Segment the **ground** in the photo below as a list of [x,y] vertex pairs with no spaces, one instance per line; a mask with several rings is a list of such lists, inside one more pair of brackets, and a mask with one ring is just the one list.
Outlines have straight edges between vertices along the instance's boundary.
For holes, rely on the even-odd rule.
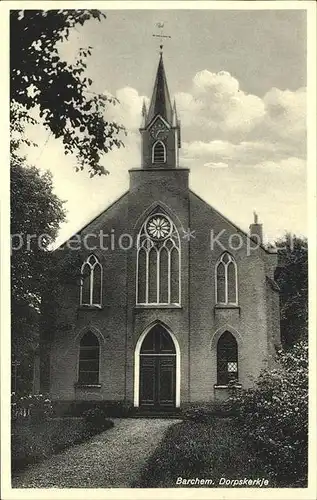
[[[160,444],[153,453],[149,459],[134,487],[147,488],[169,488],[194,486],[199,487],[207,487],[203,483],[195,484],[180,482],[181,478],[191,480],[197,478],[212,481],[208,483],[213,488],[229,486],[224,481],[247,480],[255,480],[262,478],[267,481],[263,486],[275,487],[276,483],[268,472],[267,463],[264,456],[261,461],[256,457],[253,449],[241,435],[240,431],[233,419],[215,417],[209,422],[182,421],[169,428]],[[246,487],[246,484],[240,484],[236,482],[234,486]],[[255,487],[260,486],[256,482]]]
[[65,451],[51,457],[41,463],[30,466],[25,470],[14,474],[12,481],[12,488],[88,488],[129,487],[138,482],[142,470],[155,449],[159,446],[167,429],[179,421],[166,419],[150,419],[140,418],[138,419],[113,419],[115,424],[113,428],[95,436],[87,442],[74,446]]

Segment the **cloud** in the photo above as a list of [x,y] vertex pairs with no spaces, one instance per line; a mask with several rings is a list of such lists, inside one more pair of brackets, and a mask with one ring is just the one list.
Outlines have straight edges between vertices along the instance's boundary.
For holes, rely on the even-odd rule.
[[[178,114],[181,121],[183,142],[180,152],[180,165],[191,168],[191,187],[219,210],[242,226],[249,222],[252,210],[255,206],[260,212],[272,238],[287,228],[299,232],[305,225],[305,117],[306,113],[305,88],[294,91],[272,88],[262,98],[243,92],[237,80],[227,72],[212,73],[206,69],[194,75],[190,91],[178,93],[176,99]],[[59,198],[67,200],[68,224],[63,225],[59,242],[71,235],[118,197],[129,187],[129,168],[139,168],[141,163],[140,133],[141,115],[143,99],[148,106],[149,100],[147,96],[140,95],[136,89],[127,86],[117,90],[115,94],[120,102],[115,106],[108,106],[106,113],[107,120],[112,120],[125,125],[128,135],[123,137],[124,148],[116,149],[103,156],[104,167],[112,174],[106,177],[89,179],[86,172],[74,173],[75,159],[64,155],[62,142],[51,138],[47,141],[48,134],[39,127],[35,127],[29,137],[39,143],[39,148],[28,154],[30,161],[42,169],[49,169],[53,174],[55,190]],[[288,211],[282,210],[285,206],[289,207]]]
[[300,88],[294,91],[272,88],[262,97],[245,93],[240,88],[239,81],[227,72],[213,73],[204,69],[194,76],[190,93],[181,93],[175,96],[183,128],[183,137],[190,138],[182,144],[181,159],[187,167],[204,166],[214,169],[225,166],[232,167],[249,167],[276,168],[287,169],[291,164],[294,175],[300,170],[304,176],[306,140],[306,88]]
[[121,103],[107,107],[106,116],[107,120],[114,120],[119,123],[124,123],[129,134],[122,137],[125,146],[119,149],[115,148],[103,156],[102,163],[111,175],[89,178],[87,171],[75,172],[76,160],[74,156],[70,155],[65,156],[61,138],[57,140],[41,125],[28,126],[27,134],[30,139],[37,143],[39,147],[23,149],[22,153],[26,154],[29,163],[38,167],[41,171],[48,170],[53,174],[54,189],[59,198],[66,201],[65,207],[67,211],[67,222],[63,224],[57,241],[57,245],[69,237],[76,231],[82,227],[122,194],[128,187],[129,178],[128,169],[133,168],[140,168],[141,161],[140,154],[140,135],[138,131],[141,121],[141,113],[143,98],[136,90],[129,87],[120,89],[115,93]]
[[254,165],[254,168],[259,168],[267,170],[271,170],[273,171],[278,169],[286,174],[284,175],[291,175],[298,174],[303,177],[305,176],[306,162],[304,159],[296,157],[287,157],[289,158],[284,158],[279,161],[273,161],[271,160],[263,161]]
[[[288,149],[287,154],[304,157],[305,153],[306,127],[306,88],[300,88],[294,91],[272,88],[262,97],[246,93],[240,87],[238,80],[224,70],[214,74],[206,69],[194,75],[190,92],[183,92],[175,95],[179,114],[184,129],[183,134],[186,138],[191,137],[207,142],[211,140],[223,140],[235,143],[248,142],[263,142],[270,149],[269,143],[282,143],[284,149]],[[282,145],[278,144],[275,148],[279,149]]]
[[227,168],[230,166],[226,163],[222,162],[208,162],[204,164],[204,167],[213,168]]
[[181,152],[181,158],[186,165],[194,167],[208,164],[209,167],[216,166],[217,163],[224,163],[228,166],[232,167],[255,166],[259,165],[268,166],[272,163],[282,165],[290,158],[296,158],[300,164],[305,164],[304,159],[296,156],[296,148],[289,148],[283,143],[264,141],[244,141],[237,143],[221,140],[215,140],[210,142],[196,141],[188,143],[184,143]]
[[178,113],[181,118],[182,127],[187,127],[192,125],[200,127],[204,126],[204,118],[202,118],[204,109],[204,105],[202,100],[195,98],[191,93],[179,92],[175,97],[177,104],[177,109]]
[[[284,166],[290,158],[305,158],[306,94],[305,87],[294,91],[272,88],[262,98],[242,91],[237,79],[225,71],[213,73],[206,69],[197,73],[192,80],[191,92],[183,92],[176,94],[177,107],[182,127],[182,136],[190,139],[183,142],[181,152],[181,162],[187,166],[192,167],[204,165],[209,168],[218,168],[261,165],[269,167],[270,162]],[[125,151],[119,155],[110,153],[109,158],[120,164],[129,158],[131,163],[138,163],[140,154],[140,135],[138,131],[141,121],[141,112],[143,101],[148,105],[149,101],[147,96],[140,95],[136,89],[124,86],[115,93],[120,103],[109,109],[112,119],[125,124],[129,136],[123,139],[126,145]]]
[[285,90],[281,90],[273,87],[269,92],[266,93],[263,99],[266,112],[260,130],[257,131],[259,136],[261,134],[276,140],[278,138],[285,142],[290,144],[295,141],[296,144],[305,146],[306,132],[306,88],[301,88],[295,91]]
[[[137,90],[131,87],[125,87],[116,91],[115,97],[120,101],[115,105],[107,108],[106,113],[107,119],[111,119],[123,124],[129,132],[137,132],[141,124],[141,115],[143,100],[148,105],[149,101],[148,97],[140,95]],[[106,90],[104,94],[109,95]]]
[[194,76],[191,93],[179,93],[175,96],[180,115],[185,126],[193,125],[194,126],[220,132],[221,134],[228,133],[234,134],[239,133],[246,133],[253,129],[263,117],[265,113],[265,104],[260,98],[254,95],[244,93],[239,87],[239,82],[225,70],[218,73],[213,73],[205,69]]

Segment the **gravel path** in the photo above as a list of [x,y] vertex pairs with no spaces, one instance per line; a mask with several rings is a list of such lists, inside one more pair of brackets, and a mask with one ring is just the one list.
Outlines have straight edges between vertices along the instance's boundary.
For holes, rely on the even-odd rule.
[[138,478],[142,468],[148,459],[162,439],[166,429],[171,425],[179,421],[175,419],[150,419],[140,418],[138,419],[113,419],[114,423],[113,428],[95,436],[86,442],[72,447],[38,464],[34,464],[23,471],[15,474],[12,479],[12,488],[87,488],[130,487],[134,481]]

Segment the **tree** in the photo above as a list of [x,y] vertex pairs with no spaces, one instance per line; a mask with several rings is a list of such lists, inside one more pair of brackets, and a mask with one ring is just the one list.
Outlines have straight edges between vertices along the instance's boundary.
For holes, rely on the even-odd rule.
[[48,172],[40,173],[38,169],[26,165],[26,160],[13,151],[11,157],[11,239],[12,243],[11,262],[11,351],[12,359],[20,362],[19,372],[20,376],[18,387],[21,392],[29,391],[31,387],[34,352],[38,345],[39,308],[42,294],[50,275],[51,256],[48,250],[49,245],[55,238],[60,224],[65,218],[63,204],[53,192],[52,177]]
[[306,340],[302,340],[287,350],[282,350],[278,352],[276,369],[262,371],[255,387],[241,392],[234,400],[234,404],[238,409],[237,418],[241,425],[242,435],[253,445],[254,453],[262,459],[264,470],[278,481],[278,486],[285,487],[307,487],[308,451],[308,344]]
[[53,192],[52,175],[48,172],[42,173],[36,168],[23,165],[22,161],[15,157],[11,163],[11,232],[12,244],[11,267],[12,271],[11,280],[12,293],[16,301],[26,301],[34,307],[38,307],[41,294],[45,285],[46,275],[45,271],[48,266],[50,257],[47,249],[49,245],[56,237],[59,225],[65,218],[63,204]]
[[86,60],[91,53],[92,47],[81,48],[75,63],[70,64],[60,58],[58,44],[68,39],[70,31],[78,24],[82,25],[90,19],[103,20],[106,16],[97,10],[64,10],[47,11],[33,10],[10,10],[10,54],[11,74],[10,87],[11,109],[11,119],[18,125],[17,114],[20,119],[30,120],[29,110],[37,108],[45,126],[51,131],[55,138],[62,138],[66,154],[75,153],[77,160],[77,170],[87,168],[91,175],[108,173],[101,163],[102,155],[115,147],[123,145],[119,135],[123,127],[114,122],[105,120],[106,106],[117,103],[115,98],[91,92],[92,81],[85,76]]
[[295,343],[300,339],[307,338],[308,332],[308,248],[307,239],[298,237],[287,233],[286,236],[275,243],[278,249],[278,267],[276,275],[276,280],[280,288],[281,331],[281,336],[282,342],[285,347],[289,347]]
[[32,372],[34,352],[38,345],[39,313],[41,298],[52,275],[52,255],[47,251],[49,245],[55,238],[60,224],[65,218],[62,202],[53,194],[52,176],[48,173],[41,174],[35,167],[30,167],[18,152],[21,144],[32,145],[25,135],[25,125],[38,123],[33,112],[39,112],[40,119],[56,138],[62,138],[66,155],[73,152],[77,158],[77,169],[87,168],[91,175],[108,173],[101,164],[102,155],[114,147],[123,145],[118,135],[123,128],[114,122],[105,120],[106,106],[116,104],[116,99],[91,92],[92,81],[85,76],[86,60],[91,53],[91,47],[80,49],[76,63],[70,64],[60,58],[57,45],[68,39],[70,31],[77,25],[82,25],[90,19],[101,20],[106,16],[96,10],[79,10],[23,11],[11,10],[10,15],[10,61],[11,65],[10,110],[11,138],[11,225],[12,243],[11,274],[12,358],[20,362],[19,370],[20,376],[18,389],[23,392],[31,390]]

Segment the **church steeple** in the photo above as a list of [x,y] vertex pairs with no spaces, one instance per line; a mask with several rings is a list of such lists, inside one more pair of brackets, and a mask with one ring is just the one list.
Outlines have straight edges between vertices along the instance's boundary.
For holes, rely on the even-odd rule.
[[180,123],[177,117],[176,105],[172,106],[164,67],[162,51],[161,50],[150,106],[148,112],[143,104],[142,115],[142,124],[140,130],[142,138],[142,169],[162,168],[167,169],[178,167],[178,150],[180,147]]
[[161,51],[153,92],[146,124],[148,125],[156,115],[161,115],[170,125],[172,122],[172,114],[173,114],[171,102],[166,77],[163,60],[163,56]]

